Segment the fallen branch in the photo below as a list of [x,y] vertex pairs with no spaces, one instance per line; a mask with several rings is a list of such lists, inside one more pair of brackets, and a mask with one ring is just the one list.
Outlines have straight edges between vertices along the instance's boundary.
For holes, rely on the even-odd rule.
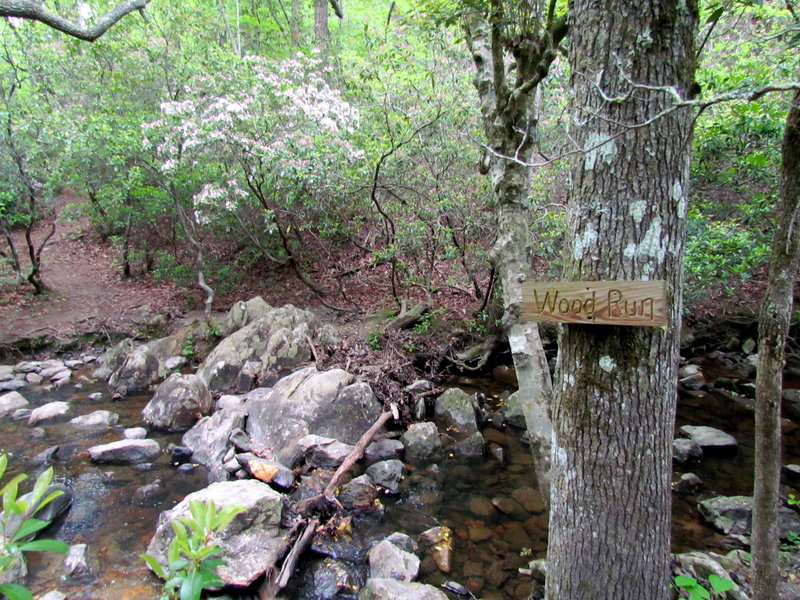
[[259,596],[260,600],[274,600],[279,592],[287,585],[298,561],[300,557],[310,543],[319,523],[319,519],[313,518],[307,524],[302,534],[298,537],[290,551],[286,556],[276,580],[272,581],[270,577],[262,587]]

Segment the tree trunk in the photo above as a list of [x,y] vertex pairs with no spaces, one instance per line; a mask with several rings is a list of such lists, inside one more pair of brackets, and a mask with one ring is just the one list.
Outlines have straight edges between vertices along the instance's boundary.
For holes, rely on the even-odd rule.
[[300,33],[302,25],[302,16],[300,0],[291,0],[291,7],[290,32],[292,44],[295,46],[300,46]]
[[[536,123],[531,114],[532,99],[555,56],[554,51],[566,33],[565,22],[549,20],[546,26],[536,27],[536,33],[525,32],[530,38],[515,48],[517,60],[513,68],[506,64],[505,55],[512,50],[506,46],[515,42],[505,36],[502,10],[482,16],[473,16],[465,23],[466,40],[476,68],[474,83],[479,95],[487,144],[486,152],[481,168],[490,177],[497,214],[497,239],[492,254],[502,286],[504,298],[503,325],[508,336],[519,384],[519,395],[528,429],[540,492],[545,503],[549,504],[549,472],[550,442],[552,429],[548,409],[551,387],[551,380],[537,325],[519,321],[522,298],[522,284],[531,278],[530,215],[528,199],[530,187],[530,162],[533,150],[532,139]],[[532,22],[540,19],[540,15],[531,15]]]
[[680,324],[691,119],[688,109],[672,112],[648,126],[636,127],[671,105],[668,93],[631,85],[673,86],[686,98],[694,76],[694,35],[698,10],[694,0],[623,0],[573,0],[570,26],[573,103],[571,109],[571,138],[583,152],[574,155],[563,280],[666,280],[668,325],[664,328],[564,325],[560,328],[556,391],[553,407],[552,485],[546,592],[548,600],[649,599],[669,599],[671,499],[670,482]]
[[315,11],[314,20],[315,42],[324,60],[328,57],[330,48],[330,34],[328,24],[328,0],[315,0]]
[[785,360],[785,346],[793,308],[794,296],[793,292],[800,258],[800,162],[800,90],[796,90],[788,115],[782,148],[782,179],[779,201],[775,208],[775,228],[767,288],[760,308],[759,325],[758,365],[756,385],[755,432],[755,467],[752,558],[754,574],[753,600],[772,600],[778,597],[778,511],[780,500],[781,434],[780,418],[781,410],[782,372]]

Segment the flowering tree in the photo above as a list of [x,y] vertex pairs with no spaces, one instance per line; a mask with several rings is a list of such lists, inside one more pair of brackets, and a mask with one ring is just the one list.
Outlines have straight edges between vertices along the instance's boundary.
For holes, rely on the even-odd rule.
[[159,171],[161,184],[173,200],[186,236],[198,252],[197,269],[201,280],[201,226],[220,226],[237,231],[251,241],[266,259],[292,266],[300,278],[319,294],[323,293],[303,275],[293,247],[296,234],[311,226],[331,234],[343,222],[339,195],[350,168],[363,157],[348,139],[358,126],[358,111],[324,80],[320,60],[299,54],[277,62],[250,55],[215,76],[200,76],[184,89],[183,99],[161,103],[161,119],[145,124],[143,145],[154,154],[153,168]]

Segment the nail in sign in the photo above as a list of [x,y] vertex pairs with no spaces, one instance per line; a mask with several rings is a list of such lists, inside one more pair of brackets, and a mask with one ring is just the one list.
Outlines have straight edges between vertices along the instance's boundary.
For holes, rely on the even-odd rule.
[[666,326],[667,322],[665,295],[666,281],[596,281],[574,282],[531,282],[523,285],[522,319],[530,321],[543,321],[582,324],[597,324],[627,326]]

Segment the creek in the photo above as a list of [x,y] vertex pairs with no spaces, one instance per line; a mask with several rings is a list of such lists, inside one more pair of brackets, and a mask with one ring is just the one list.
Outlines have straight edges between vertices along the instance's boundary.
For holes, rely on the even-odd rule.
[[[134,395],[115,400],[110,389],[103,383],[83,383],[79,390],[73,383],[53,392],[32,387],[21,390],[33,407],[56,400],[71,402],[71,414],[42,425],[38,438],[28,424],[0,418],[0,451],[11,454],[11,473],[24,471],[33,476],[44,468],[31,463],[34,457],[51,446],[60,447],[53,461],[57,478],[74,491],[73,507],[45,531],[42,537],[54,537],[70,544],[87,543],[92,574],[65,580],[61,555],[30,552],[28,585],[36,595],[56,588],[72,600],[132,600],[158,597],[160,587],[139,556],[151,538],[160,512],[172,507],[187,494],[207,485],[205,469],[178,470],[165,452],[147,468],[93,464],[85,454],[88,447],[120,439],[122,428],[142,426],[141,411],[151,395]],[[478,597],[495,600],[528,597],[532,581],[516,571],[528,562],[520,555],[529,551],[534,559],[546,556],[547,518],[537,499],[531,457],[519,430],[486,425],[483,431],[493,450],[484,459],[467,463],[447,457],[435,467],[411,468],[399,495],[382,497],[386,510],[382,518],[358,518],[351,539],[339,546],[345,560],[363,559],[370,543],[398,530],[414,536],[433,526],[445,525],[454,531],[453,569],[448,575],[440,572],[430,557],[423,558],[419,581],[436,585],[453,580],[468,586]],[[714,426],[735,436],[739,444],[734,456],[707,456],[691,469],[705,483],[696,496],[673,495],[673,551],[708,550],[724,552],[732,548],[731,541],[702,520],[697,509],[697,501],[712,494],[751,495],[753,464],[753,419],[746,400],[715,392],[684,392],[680,396],[676,427],[686,424]],[[288,598],[317,600],[313,574],[322,557],[306,554],[287,593]],[[119,426],[94,432],[78,431],[68,423],[69,418],[101,409],[119,413]],[[505,390],[493,380],[472,379],[455,382],[469,392],[481,392],[495,407]],[[784,464],[800,462],[800,427],[787,421],[784,430]],[[180,444],[181,434],[149,433],[164,449],[171,443]],[[158,482],[155,492],[143,497],[137,489]],[[354,566],[356,577],[367,574],[364,566]],[[89,399],[96,392],[102,394],[98,400]],[[713,373],[714,364],[703,367]],[[684,471],[675,471],[674,480]],[[724,376],[722,369],[713,376]]]

